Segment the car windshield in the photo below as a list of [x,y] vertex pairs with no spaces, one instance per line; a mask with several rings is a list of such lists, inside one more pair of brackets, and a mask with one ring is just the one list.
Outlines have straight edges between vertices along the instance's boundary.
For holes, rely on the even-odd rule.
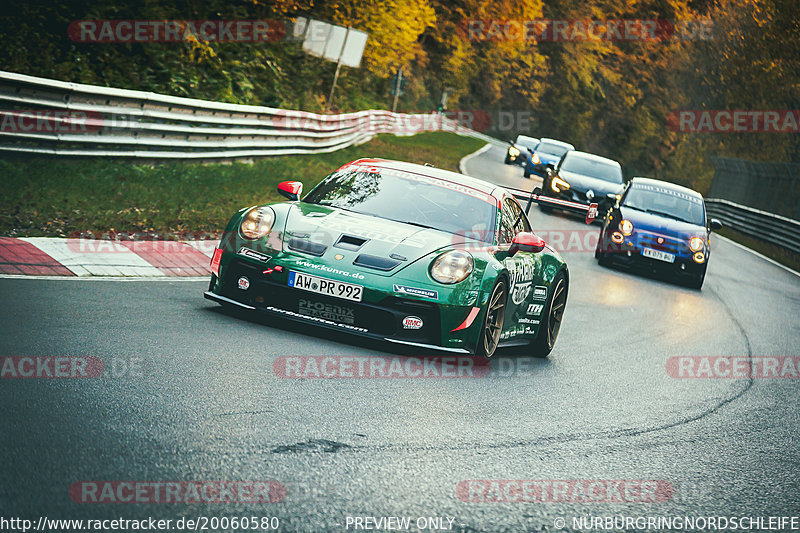
[[569,147],[563,145],[550,143],[551,142],[542,141],[544,142],[540,142],[536,149],[539,152],[543,152],[547,154],[555,156],[560,158],[565,153],[569,150]]
[[525,136],[518,136],[515,142],[516,145],[524,147],[524,148],[533,149],[535,148],[539,141],[533,138]]
[[561,169],[571,172],[600,179],[614,183],[622,184],[623,179],[620,167],[602,161],[576,156],[567,156],[562,164]]
[[355,212],[439,230],[489,243],[494,239],[495,218],[497,209],[496,203],[490,195],[460,184],[416,174],[375,168],[362,171],[344,169],[331,174],[304,198],[304,202],[335,207]]
[[705,225],[705,215],[703,202],[701,198],[665,187],[651,186],[633,186],[625,196],[622,205],[627,207],[657,215],[698,225]]

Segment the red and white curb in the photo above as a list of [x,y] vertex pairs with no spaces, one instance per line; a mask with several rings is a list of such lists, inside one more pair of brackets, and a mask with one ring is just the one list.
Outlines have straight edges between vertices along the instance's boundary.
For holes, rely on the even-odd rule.
[[147,277],[158,278],[179,276],[184,277],[208,276],[210,272],[209,263],[217,242],[209,240],[184,242],[180,241],[121,241],[40,237],[24,238],[0,237],[0,275],[13,276],[67,276],[90,277]]

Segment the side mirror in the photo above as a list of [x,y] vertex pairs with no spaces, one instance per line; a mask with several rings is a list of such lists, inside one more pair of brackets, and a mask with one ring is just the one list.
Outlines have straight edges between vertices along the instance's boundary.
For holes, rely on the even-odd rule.
[[605,198],[611,202],[615,202],[617,199],[617,195],[614,193],[608,193]]
[[298,201],[302,190],[302,183],[298,181],[285,181],[280,183],[277,188],[279,193],[283,196],[292,201]]
[[508,140],[508,143],[513,146],[515,145],[515,141],[513,140]]
[[719,220],[715,218],[712,218],[709,225],[711,230],[716,231],[717,231],[723,228],[723,223]]
[[509,256],[515,255],[518,251],[534,253],[538,253],[542,251],[546,244],[544,240],[531,232],[520,232],[515,236],[509,249]]

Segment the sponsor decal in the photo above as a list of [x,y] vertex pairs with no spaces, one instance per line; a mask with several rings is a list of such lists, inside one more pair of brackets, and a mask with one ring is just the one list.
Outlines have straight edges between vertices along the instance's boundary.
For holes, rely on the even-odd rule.
[[282,309],[271,306],[267,306],[266,310],[292,317],[299,318],[326,325],[339,327],[346,330],[363,333],[367,333],[369,330],[365,328],[359,327],[353,325],[340,323],[320,317],[305,316],[295,312]]
[[535,270],[535,264],[533,258],[525,257],[520,260],[514,259],[507,259],[505,263],[511,278],[511,288],[512,302],[517,305],[521,304],[530,294],[532,282]]
[[544,304],[529,304],[528,308],[527,309],[527,314],[530,315],[539,316],[543,310]]
[[533,294],[533,298],[537,300],[546,300],[547,296],[547,287],[545,286],[535,286],[534,289]]
[[423,321],[421,318],[414,316],[407,316],[402,320],[403,329],[414,330],[420,330],[423,326]]
[[244,256],[258,260],[263,262],[267,262],[271,260],[271,256],[259,253],[251,249],[245,247],[241,247],[237,253]]
[[645,190],[662,194],[669,195],[693,202],[701,205],[703,202],[702,198],[696,195],[686,193],[682,191],[673,189],[673,188],[654,185],[637,184],[634,188],[638,189]]
[[298,303],[298,312],[302,315],[310,317],[315,317],[322,318],[336,322],[347,324],[355,324],[355,318],[354,309],[350,307],[338,305],[326,304],[305,299],[300,299]]
[[237,284],[239,289],[242,290],[248,290],[250,286],[250,282],[248,278],[246,276],[242,276],[238,279]]
[[438,291],[434,290],[413,287],[395,284],[392,286],[395,293],[417,296],[432,299],[438,299]]
[[537,319],[525,318],[521,318],[517,320],[518,323],[523,324],[528,324],[537,325],[541,322]]
[[297,262],[297,266],[302,267],[309,268],[329,273],[332,273],[344,276],[362,280],[364,279],[364,275],[357,272],[353,272],[353,273],[324,265],[312,263],[305,261],[301,260]]

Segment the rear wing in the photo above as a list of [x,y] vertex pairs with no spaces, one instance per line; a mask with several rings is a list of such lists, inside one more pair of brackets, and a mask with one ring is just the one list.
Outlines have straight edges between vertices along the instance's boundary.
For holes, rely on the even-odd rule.
[[588,205],[543,195],[540,187],[536,187],[530,192],[520,190],[506,187],[517,199],[528,202],[525,209],[526,215],[529,211],[533,202],[571,212],[581,215],[585,215],[585,220],[586,224],[590,224],[594,221],[598,214],[598,203],[592,203]]

